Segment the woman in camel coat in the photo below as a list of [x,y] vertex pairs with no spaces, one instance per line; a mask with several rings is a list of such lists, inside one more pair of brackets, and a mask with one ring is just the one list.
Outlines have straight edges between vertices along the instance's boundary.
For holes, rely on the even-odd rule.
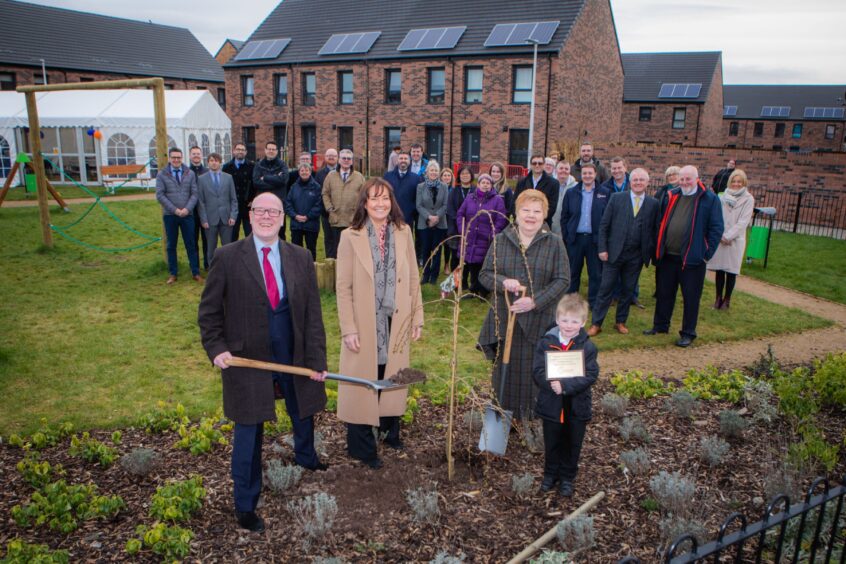
[[[336,293],[342,339],[339,372],[346,375],[373,380],[386,378],[409,366],[410,342],[420,338],[423,322],[422,299],[414,244],[410,227],[404,223],[402,213],[390,185],[380,178],[372,178],[362,187],[351,226],[341,233],[336,268]],[[337,416],[347,423],[347,446],[350,455],[374,468],[380,468],[373,428],[378,426],[380,438],[391,448],[402,449],[399,433],[399,418],[406,410],[407,388],[378,392],[364,386],[339,383]]]

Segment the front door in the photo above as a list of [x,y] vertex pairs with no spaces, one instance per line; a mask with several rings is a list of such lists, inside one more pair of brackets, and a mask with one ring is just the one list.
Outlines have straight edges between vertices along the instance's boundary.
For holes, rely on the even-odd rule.
[[471,162],[476,163],[480,162],[481,129],[474,127],[462,127],[461,161],[467,163]]
[[434,160],[443,166],[443,151],[444,131],[443,127],[426,127],[426,153],[429,160]]

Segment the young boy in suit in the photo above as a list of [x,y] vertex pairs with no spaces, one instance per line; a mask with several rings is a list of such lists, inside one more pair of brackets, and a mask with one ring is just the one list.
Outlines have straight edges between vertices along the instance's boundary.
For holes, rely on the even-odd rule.
[[[591,403],[592,399],[591,388],[598,378],[597,349],[584,329],[588,314],[588,304],[578,293],[566,294],[559,302],[556,311],[556,324],[538,341],[533,364],[533,376],[539,389],[535,413],[542,419],[545,451],[544,475],[541,487],[541,492],[549,492],[558,482],[560,495],[572,498],[580,453],[587,425],[592,415]],[[547,380],[547,352],[575,351],[584,350],[584,376]]]

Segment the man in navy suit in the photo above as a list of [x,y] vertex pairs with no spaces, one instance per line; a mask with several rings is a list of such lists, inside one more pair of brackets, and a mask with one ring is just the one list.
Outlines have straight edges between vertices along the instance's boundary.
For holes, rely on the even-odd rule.
[[598,256],[598,237],[601,220],[610,196],[609,191],[596,183],[596,166],[591,162],[582,164],[582,180],[566,193],[563,200],[563,209],[561,215],[561,229],[570,262],[570,286],[567,293],[579,292],[582,266],[587,263],[588,279],[588,301],[591,308],[594,306],[601,281],[602,269]]
[[622,280],[622,286],[616,311],[615,328],[621,335],[629,332],[626,323],[636,284],[643,266],[648,265],[653,251],[658,203],[654,198],[644,194],[650,178],[644,169],[638,168],[631,173],[629,180],[630,190],[612,194],[599,226],[598,257],[603,264],[600,288],[593,310],[592,324],[588,331],[588,336],[595,336],[601,332],[602,324],[610,306],[617,281]]
[[[384,175],[384,179],[390,184],[394,190],[395,197],[403,213],[404,220],[408,225],[412,226],[416,225],[416,217],[417,213],[416,208],[417,186],[422,181],[421,176],[411,171],[410,165],[411,165],[410,155],[407,151],[401,150],[398,156],[397,162],[397,167]],[[425,167],[422,172],[425,176]]]

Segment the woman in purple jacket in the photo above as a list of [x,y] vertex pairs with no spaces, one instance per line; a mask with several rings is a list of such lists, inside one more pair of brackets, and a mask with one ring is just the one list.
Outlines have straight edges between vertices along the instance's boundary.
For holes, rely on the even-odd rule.
[[464,258],[465,268],[469,273],[470,291],[480,295],[487,295],[487,290],[479,284],[479,273],[494,236],[504,229],[508,222],[503,198],[492,189],[494,183],[490,175],[483,174],[478,177],[476,190],[468,195],[459,209],[456,221],[459,230],[464,236],[461,246],[461,252]]

